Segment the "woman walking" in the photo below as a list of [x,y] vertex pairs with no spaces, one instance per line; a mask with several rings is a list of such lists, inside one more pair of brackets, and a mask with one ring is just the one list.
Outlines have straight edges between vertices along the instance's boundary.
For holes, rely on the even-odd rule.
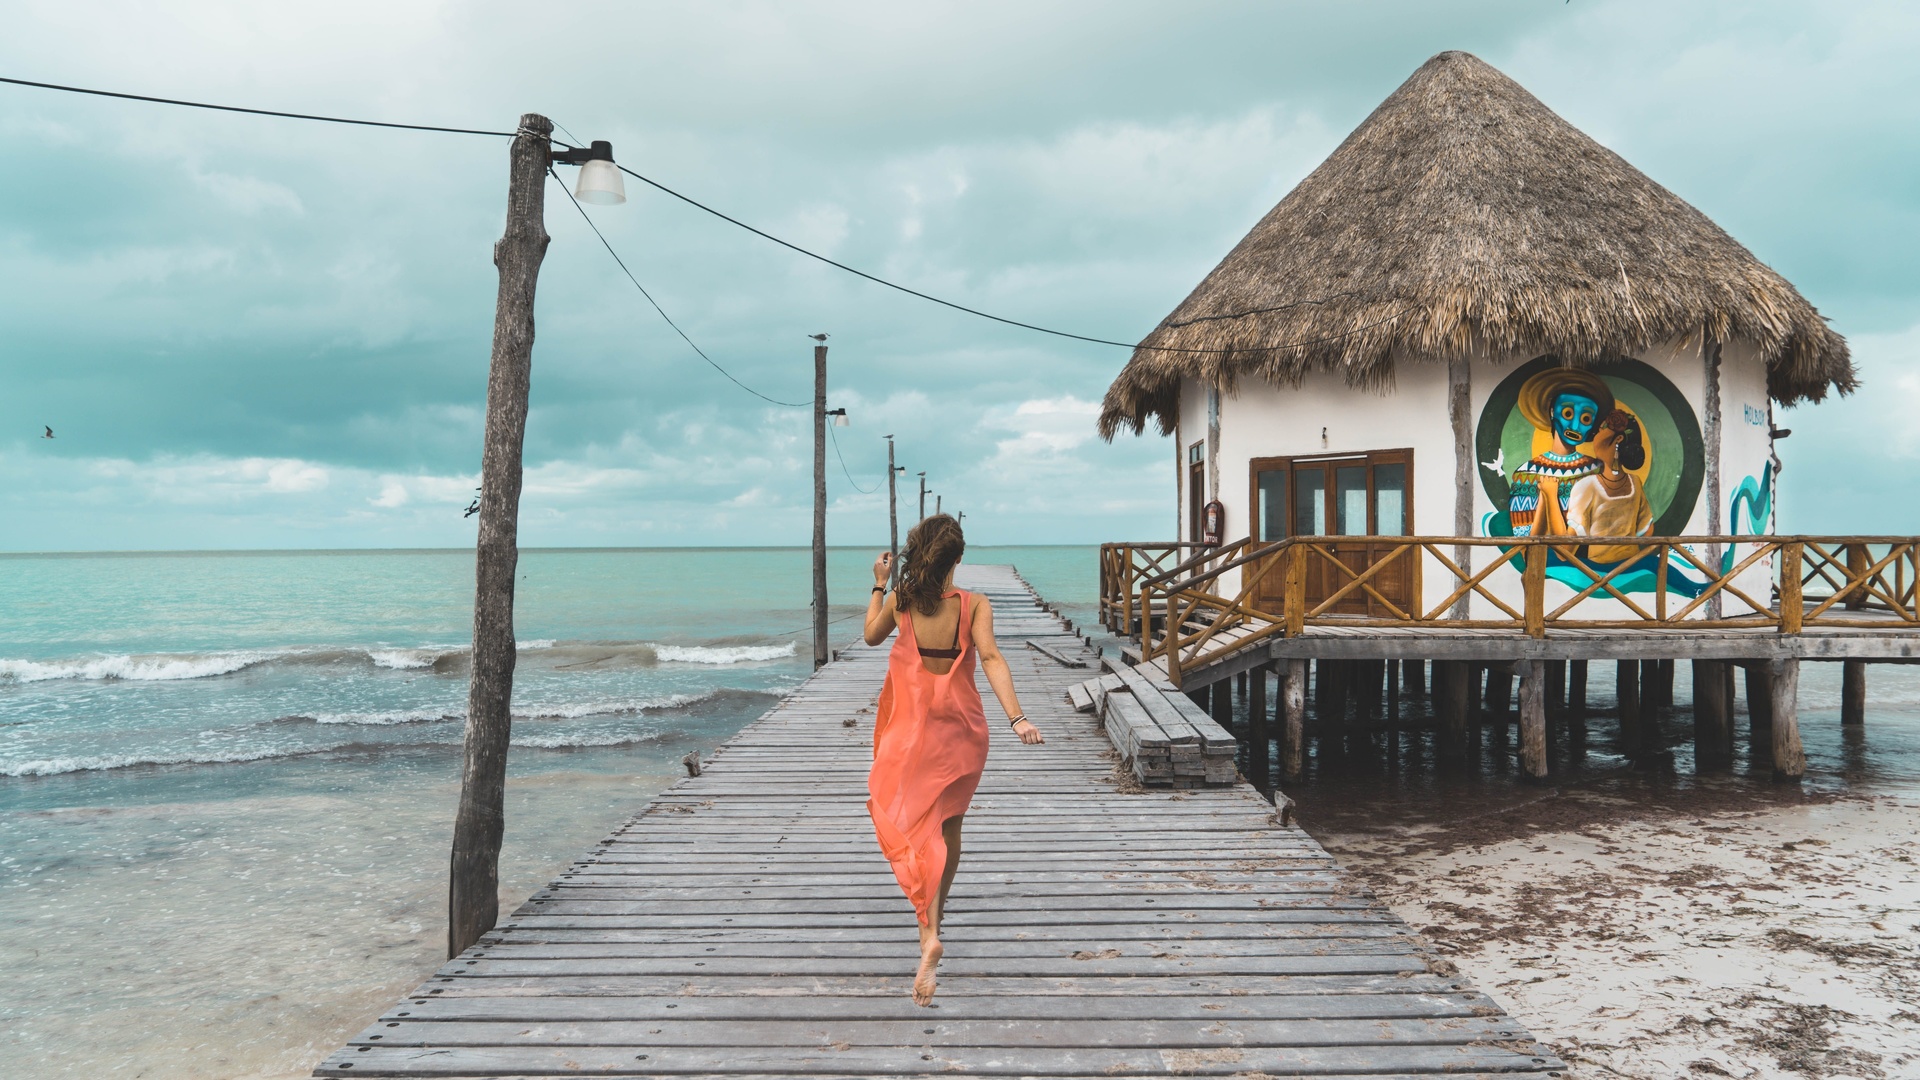
[[886,594],[891,555],[883,552],[874,563],[875,580],[865,621],[865,641],[876,646],[898,627],[878,705],[868,803],[879,843],[918,918],[922,957],[911,992],[916,1004],[929,1006],[936,990],[936,969],[944,951],[939,936],[941,917],[961,852],[961,825],[985,765],[989,737],[982,699],[973,679],[977,659],[1019,739],[1028,745],[1044,742],[1040,732],[1021,712],[1008,667],[993,637],[992,610],[986,598],[954,589],[952,576],[964,550],[964,536],[953,517],[938,513],[912,528],[906,541],[897,591]]

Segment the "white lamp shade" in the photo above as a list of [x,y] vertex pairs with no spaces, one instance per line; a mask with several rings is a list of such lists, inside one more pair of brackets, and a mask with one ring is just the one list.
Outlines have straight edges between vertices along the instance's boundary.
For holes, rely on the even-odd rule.
[[843,412],[834,415],[833,420],[834,426],[839,427],[843,427],[850,426],[850,421],[847,415]]
[[624,203],[626,199],[622,177],[613,162],[602,160],[590,160],[582,165],[574,194],[580,201],[596,205],[615,205]]

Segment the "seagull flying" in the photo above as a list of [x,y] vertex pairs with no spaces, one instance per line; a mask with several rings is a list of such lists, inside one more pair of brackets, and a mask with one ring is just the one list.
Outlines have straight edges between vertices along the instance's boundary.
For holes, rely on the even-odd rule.
[[816,334],[805,335],[818,342],[824,342],[830,335],[827,333],[820,333]]
[[45,433],[41,438],[50,439],[55,437],[53,432],[50,426],[42,425],[45,429]]

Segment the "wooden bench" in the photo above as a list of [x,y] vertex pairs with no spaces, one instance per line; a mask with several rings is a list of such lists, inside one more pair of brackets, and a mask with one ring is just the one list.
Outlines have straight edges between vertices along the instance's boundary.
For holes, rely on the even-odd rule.
[[1109,673],[1072,686],[1067,694],[1077,710],[1099,716],[1109,740],[1144,786],[1167,788],[1224,787],[1237,783],[1237,740],[1170,683],[1158,669],[1105,660]]

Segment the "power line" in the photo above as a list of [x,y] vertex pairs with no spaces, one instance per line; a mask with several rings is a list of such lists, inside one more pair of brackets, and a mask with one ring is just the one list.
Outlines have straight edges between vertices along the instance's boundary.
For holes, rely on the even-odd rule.
[[[800,408],[810,406],[810,402],[796,403],[777,400],[763,394],[744,383],[707,355],[671,318],[637,279],[564,183],[560,181],[560,186],[590,228],[629,279],[666,322],[698,355],[716,370],[749,394],[775,405]],[[549,175],[559,182],[557,174],[549,167]]]
[[429,125],[411,124],[289,112],[159,97],[40,82],[0,76],[0,83],[95,96],[218,111],[371,127],[513,138],[517,132],[459,128]]
[[[919,291],[863,271],[768,233],[621,165],[615,165],[624,173],[694,207],[781,246],[882,286],[965,313],[1004,324],[1068,339],[1123,348],[1176,353],[1216,353],[1300,348],[1341,339],[1398,319],[1412,309],[1407,306],[1383,319],[1340,333],[1309,341],[1260,346],[1255,349],[1189,348],[1145,345],[1100,338],[1063,331],[996,315]],[[1344,293],[1333,297],[1305,300],[1240,314],[1261,314],[1301,306],[1322,304],[1352,294]]]
[[830,422],[825,425],[833,444],[835,453],[850,484],[857,491],[863,494],[872,494],[878,491],[878,483],[871,489],[861,488],[851,475],[837,442],[837,436],[834,432],[834,425]]
[[[1342,332],[1309,340],[1241,348],[1199,348],[1143,345],[1073,333],[1000,316],[948,300],[881,278],[763,231],[624,166],[617,166],[622,172],[685,203],[790,250],[885,287],[980,318],[1061,338],[1128,349],[1170,353],[1209,354],[1297,349],[1344,339],[1396,320],[1413,310],[1409,304],[1385,317]],[[225,112],[392,129],[512,138],[519,132],[400,123],[252,108],[64,85],[0,76],[0,83],[72,93]],[[1234,318],[1332,302],[1351,293],[1298,301],[1272,307],[1208,318]],[[778,402],[741,384],[742,388],[770,402],[791,407],[804,407],[797,403]],[[726,371],[702,353],[703,358],[727,375]]]

